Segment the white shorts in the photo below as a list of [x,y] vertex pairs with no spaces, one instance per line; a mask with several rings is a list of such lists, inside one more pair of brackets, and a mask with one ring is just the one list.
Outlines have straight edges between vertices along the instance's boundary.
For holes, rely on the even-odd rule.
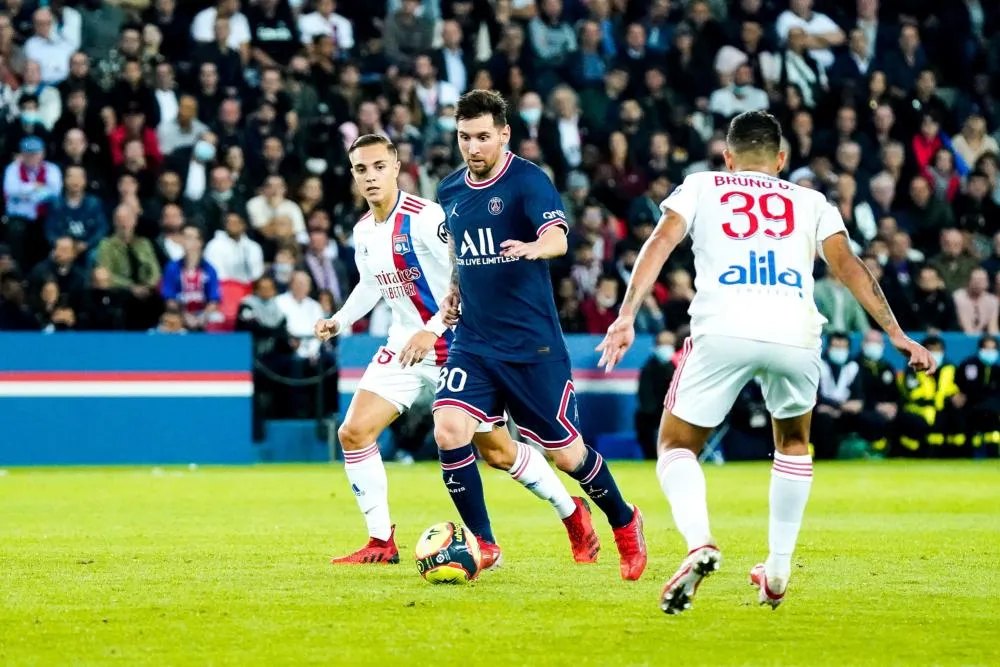
[[[401,414],[417,403],[425,391],[429,406],[434,396],[442,367],[424,363],[406,367],[400,366],[396,353],[384,347],[380,347],[365,371],[356,389],[370,392],[389,402]],[[490,432],[497,424],[479,423],[476,433]]]
[[745,385],[755,377],[759,377],[767,409],[775,419],[784,419],[800,416],[810,411],[815,406],[820,374],[820,348],[811,349],[721,335],[703,335],[686,340],[665,401],[666,411],[693,425],[714,429],[724,420]]

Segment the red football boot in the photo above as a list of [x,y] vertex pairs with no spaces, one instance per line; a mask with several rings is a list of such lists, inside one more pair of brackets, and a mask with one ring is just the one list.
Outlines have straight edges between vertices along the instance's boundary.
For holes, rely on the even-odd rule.
[[481,571],[492,570],[501,567],[503,559],[501,550],[498,544],[486,541],[478,536],[476,536],[479,544],[481,555]]
[[785,593],[784,589],[779,592],[775,592],[772,588],[767,576],[764,564],[760,563],[753,567],[750,573],[750,584],[759,589],[758,600],[761,605],[768,605],[775,609],[782,603]]
[[388,540],[380,540],[372,537],[364,547],[348,555],[332,559],[330,564],[339,565],[380,564],[399,564],[398,550],[394,541],[395,525],[393,525]]
[[627,525],[613,529],[615,541],[620,555],[620,575],[625,580],[639,580],[647,564],[647,551],[644,537],[642,516],[639,508],[635,506],[632,520]]
[[596,563],[600,547],[600,540],[593,526],[589,504],[581,497],[572,497],[577,509],[571,515],[563,519],[570,541],[574,559],[578,563]]

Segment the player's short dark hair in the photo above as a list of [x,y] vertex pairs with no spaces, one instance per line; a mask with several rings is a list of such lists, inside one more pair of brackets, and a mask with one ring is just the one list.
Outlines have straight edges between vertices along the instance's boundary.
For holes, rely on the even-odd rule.
[[782,137],[781,125],[773,115],[765,111],[748,111],[738,115],[731,121],[727,135],[727,141],[730,151],[737,154],[752,152],[776,155],[779,151]]
[[393,157],[397,157],[397,149],[394,143],[388,138],[383,135],[377,134],[366,134],[358,137],[351,145],[348,151],[348,155],[360,148],[377,145],[383,145]]
[[456,109],[456,121],[472,119],[487,115],[492,116],[495,125],[501,127],[507,124],[507,104],[501,93],[490,90],[476,89],[466,93],[460,97]]

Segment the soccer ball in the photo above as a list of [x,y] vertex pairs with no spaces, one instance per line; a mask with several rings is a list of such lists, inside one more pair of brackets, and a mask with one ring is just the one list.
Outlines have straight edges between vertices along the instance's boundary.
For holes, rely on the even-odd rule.
[[443,522],[430,527],[419,538],[415,552],[416,565],[422,577],[431,584],[465,584],[478,576],[481,564],[481,552],[476,537],[462,525],[450,522]]

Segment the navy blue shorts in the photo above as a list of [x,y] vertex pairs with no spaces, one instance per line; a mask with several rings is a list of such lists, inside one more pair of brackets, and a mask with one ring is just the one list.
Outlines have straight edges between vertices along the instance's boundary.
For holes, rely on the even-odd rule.
[[439,377],[433,409],[457,408],[482,423],[499,424],[505,422],[505,409],[526,438],[547,449],[559,449],[570,445],[580,434],[578,424],[578,412],[569,358],[539,363],[509,362],[455,351],[451,351]]

